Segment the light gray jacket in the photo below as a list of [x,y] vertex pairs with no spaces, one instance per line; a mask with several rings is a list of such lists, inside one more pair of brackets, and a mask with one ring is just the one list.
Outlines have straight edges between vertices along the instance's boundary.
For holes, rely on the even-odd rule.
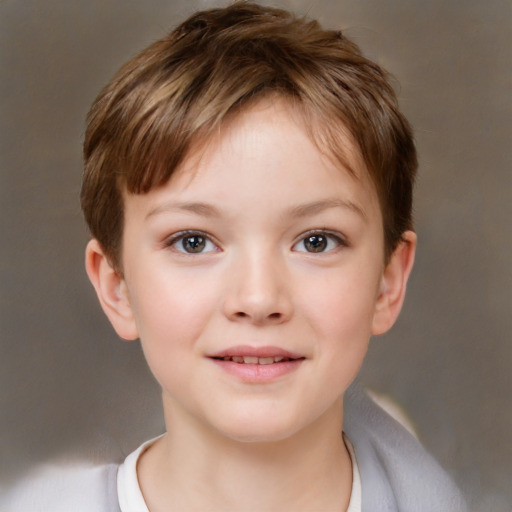
[[[414,437],[370,399],[357,385],[352,385],[345,397],[345,420],[344,429],[354,448],[361,476],[363,512],[466,512],[466,506],[457,488],[437,463],[423,448]],[[33,475],[8,492],[4,491],[0,503],[0,511],[5,512],[120,512],[117,494],[117,463],[95,467],[47,469]]]

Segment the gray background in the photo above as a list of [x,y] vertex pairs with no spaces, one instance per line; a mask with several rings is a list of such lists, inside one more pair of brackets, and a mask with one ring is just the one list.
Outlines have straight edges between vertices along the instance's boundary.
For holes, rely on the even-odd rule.
[[[512,264],[511,103],[511,7],[509,1],[442,0],[282,0],[274,3],[319,18],[326,26],[344,29],[370,56],[394,72],[402,106],[415,128],[421,163],[416,205],[419,250],[404,312],[390,335],[374,340],[360,377],[372,389],[390,395],[408,411],[424,443],[470,494],[474,511],[510,511],[512,474],[511,291]],[[83,270],[83,251],[87,236],[77,203],[81,176],[81,145],[86,111],[98,91],[120,64],[195,9],[219,4],[214,2],[146,0],[4,0],[0,2],[0,243],[0,344],[0,479],[5,483],[39,461],[62,456],[84,457],[97,461],[121,457],[163,428],[158,390],[143,361],[139,344],[119,342],[102,314]]]

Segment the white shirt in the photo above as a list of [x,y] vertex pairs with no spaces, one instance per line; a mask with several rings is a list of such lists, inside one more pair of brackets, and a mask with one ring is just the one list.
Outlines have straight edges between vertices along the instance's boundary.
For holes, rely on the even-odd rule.
[[[139,457],[159,438],[155,438],[144,443],[127,457],[119,468],[117,478],[117,487],[119,503],[122,512],[149,512],[141,491],[137,475],[137,464]],[[352,463],[352,483],[351,496],[348,508],[346,512],[361,512],[361,505],[362,497],[360,473],[354,451],[352,445],[344,433],[344,438]]]

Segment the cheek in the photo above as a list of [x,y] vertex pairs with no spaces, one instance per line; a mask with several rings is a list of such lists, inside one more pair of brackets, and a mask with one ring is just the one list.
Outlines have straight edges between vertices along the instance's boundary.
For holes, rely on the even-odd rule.
[[178,390],[184,391],[184,383],[189,381],[194,371],[193,362],[201,351],[201,342],[216,308],[215,293],[213,283],[206,283],[202,280],[181,279],[177,276],[149,275],[145,273],[143,286],[139,283],[138,294],[132,301],[135,316],[139,331],[143,351],[149,368],[162,388],[172,395]]
[[318,392],[332,398],[344,392],[356,376],[366,355],[370,338],[373,313],[373,294],[363,293],[340,286],[335,293],[323,294],[323,299],[317,298],[313,301],[315,308],[309,310],[308,320],[312,333],[319,341],[315,348],[317,360],[321,368],[323,390],[319,388]]
[[201,334],[216,308],[216,300],[215,283],[205,278],[187,278],[187,274],[154,272],[145,274],[143,283],[135,287],[140,292],[132,298],[132,306],[143,346],[150,348],[154,346],[164,356],[166,351],[171,352],[186,346],[188,350],[200,338]]
[[349,341],[353,335],[355,341],[359,340],[358,334],[370,336],[372,320],[375,308],[379,281],[379,273],[363,268],[359,271],[330,273],[325,276],[318,276],[303,287],[300,293],[301,299],[301,307],[310,320],[318,329],[322,330],[328,339]]
[[329,279],[318,281],[315,287],[310,286],[308,293],[302,293],[302,308],[312,336],[319,340],[315,347],[316,355],[322,367],[322,372],[333,393],[341,392],[347,387],[356,375],[365,357],[370,337],[379,280],[379,273],[366,266],[361,272],[342,272],[330,274]]

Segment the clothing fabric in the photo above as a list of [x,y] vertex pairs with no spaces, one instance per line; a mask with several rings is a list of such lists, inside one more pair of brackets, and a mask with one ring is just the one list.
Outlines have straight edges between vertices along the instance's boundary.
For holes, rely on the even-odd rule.
[[140,488],[138,480],[136,467],[139,458],[160,436],[144,443],[136,450],[129,455],[120,466],[117,475],[117,490],[121,512],[149,512]]
[[54,466],[46,465],[40,466],[33,470],[21,481],[15,486],[7,490],[0,488],[0,512],[121,512],[119,506],[115,483],[117,478],[118,464],[108,464],[103,466],[77,465]]
[[348,507],[346,512],[362,512],[362,493],[361,480],[359,468],[357,460],[353,446],[348,438],[344,433],[344,439],[351,459],[352,465],[352,486],[350,499]]
[[[345,420],[343,429],[353,446],[354,455],[360,475],[362,512],[466,512],[466,506],[460,493],[449,477],[411,434],[370,399],[358,385],[352,385],[346,392],[344,414]],[[119,502],[127,497],[118,491],[118,470],[123,474],[123,466],[111,464],[98,467],[42,468],[32,473],[29,477],[7,492],[0,499],[0,511],[7,512],[122,512]],[[131,476],[136,479],[135,464]],[[147,512],[142,508],[136,512]]]
[[465,501],[457,487],[437,462],[422,446],[414,436],[373,401],[356,382],[349,388],[345,396],[344,419],[344,428],[354,446],[360,470],[362,485],[362,512],[465,512],[467,508]]

